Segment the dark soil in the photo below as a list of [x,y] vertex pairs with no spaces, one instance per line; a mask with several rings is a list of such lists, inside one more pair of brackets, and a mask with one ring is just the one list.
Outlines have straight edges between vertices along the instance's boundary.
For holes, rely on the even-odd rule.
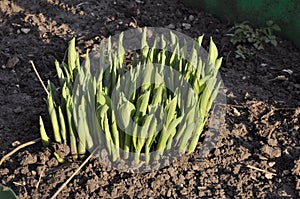
[[[39,138],[39,115],[47,116],[44,99],[46,95],[28,61],[32,59],[43,79],[56,80],[54,63],[54,59],[63,60],[68,42],[75,35],[77,39],[77,43],[82,51],[99,43],[102,38],[138,26],[169,27],[193,37],[205,34],[204,46],[208,46],[209,36],[212,36],[224,58],[221,74],[227,89],[226,122],[216,147],[204,158],[199,157],[200,146],[192,155],[182,157],[166,168],[148,173],[140,174],[127,173],[103,167],[95,158],[91,160],[60,194],[58,198],[211,198],[300,198],[300,137],[299,133],[300,97],[300,52],[292,43],[280,38],[278,47],[266,46],[264,51],[257,52],[255,58],[251,60],[236,59],[234,55],[235,48],[227,35],[232,25],[228,22],[222,22],[205,12],[185,7],[181,2],[168,0],[118,1],[54,0],[27,1],[19,0],[0,0],[0,133],[1,157],[13,149],[19,144]],[[43,148],[41,142],[21,150],[12,156],[0,166],[0,183],[12,188],[20,198],[50,198],[83,161],[69,161],[63,164],[58,163],[51,150],[63,150],[60,146],[54,145],[50,148]],[[293,70],[292,74],[283,71],[283,69]],[[49,128],[49,121],[45,126]],[[264,170],[260,171],[252,167]],[[191,27],[183,24],[188,23]]]

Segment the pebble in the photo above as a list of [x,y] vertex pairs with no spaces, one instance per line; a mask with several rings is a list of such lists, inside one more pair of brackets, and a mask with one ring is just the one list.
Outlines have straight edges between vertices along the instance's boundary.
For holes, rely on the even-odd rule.
[[189,15],[189,19],[188,17],[189,21],[193,21],[195,18],[193,15]]
[[8,61],[6,65],[7,68],[12,68],[16,66],[19,62],[20,61],[18,57],[16,56],[12,56],[14,57],[11,57]]
[[16,113],[17,114],[22,112],[23,111],[21,106],[17,107],[15,110],[14,108],[14,113]]
[[182,23],[182,26],[185,27],[183,28],[187,30],[191,29],[191,24],[187,23]]
[[272,167],[276,164],[273,160],[272,162],[270,162],[267,164],[271,167]]
[[237,109],[233,107],[233,112],[235,116],[240,116],[241,114]]
[[14,141],[12,144],[13,147],[15,147],[21,144],[21,142],[19,141]]
[[175,25],[174,24],[170,24],[166,27],[170,29],[175,29]]
[[281,156],[281,149],[278,147],[271,147],[267,145],[264,145],[261,150],[262,150],[262,152],[269,156],[271,158],[277,158]]
[[283,75],[280,75],[276,77],[275,80],[285,81],[289,79]]
[[267,179],[272,179],[273,178],[273,174],[269,173],[266,173],[265,176]]
[[289,69],[284,69],[281,71],[288,73],[290,75],[294,74],[293,73],[293,71]]
[[285,170],[282,172],[285,176],[286,175],[290,174],[290,171],[289,170]]
[[27,28],[21,28],[21,32],[25,33],[23,34],[28,34],[29,33],[31,29]]

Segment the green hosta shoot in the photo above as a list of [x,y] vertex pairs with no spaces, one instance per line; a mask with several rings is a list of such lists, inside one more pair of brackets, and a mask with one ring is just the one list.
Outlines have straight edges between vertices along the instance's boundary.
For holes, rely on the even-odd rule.
[[42,141],[43,146],[49,146],[49,137],[47,135],[44,125],[41,115],[39,119],[40,125],[40,133]]
[[[196,39],[189,57],[185,54],[187,45],[180,46],[178,37],[174,33],[170,32],[171,40],[169,44],[165,36],[156,37],[151,47],[147,42],[146,28],[143,30],[141,45],[141,50],[133,53],[130,67],[125,67],[125,49],[123,45],[123,33],[119,36],[117,48],[113,50],[111,38],[108,38],[107,46],[101,48],[98,62],[100,69],[93,77],[92,63],[87,52],[87,58],[84,65],[80,65],[79,55],[75,47],[75,39],[72,39],[69,45],[67,63],[54,62],[59,80],[59,88],[48,80],[48,86],[49,94],[47,98],[48,111],[52,126],[54,140],[59,143],[69,144],[73,157],[83,157],[87,151],[99,146],[103,147],[112,161],[116,161],[122,158],[127,159],[129,153],[135,153],[134,159],[137,164],[142,160],[147,163],[151,160],[150,153],[156,152],[153,158],[157,160],[163,155],[174,149],[184,152],[190,153],[194,151],[208,119],[213,102],[217,95],[221,83],[217,78],[217,74],[222,62],[222,58],[218,58],[218,50],[211,37],[208,55],[209,60],[206,62],[200,58],[200,49],[203,39],[203,35]],[[40,128],[43,144],[48,145],[49,139],[46,133],[42,119],[40,117]],[[163,66],[171,67],[170,74],[165,74]],[[166,46],[172,46],[173,53],[166,50]],[[175,89],[171,91],[165,83]],[[161,67],[154,67],[158,63]],[[108,66],[104,70],[102,66]],[[177,73],[181,76],[172,75]],[[59,95],[57,91],[62,91]]]

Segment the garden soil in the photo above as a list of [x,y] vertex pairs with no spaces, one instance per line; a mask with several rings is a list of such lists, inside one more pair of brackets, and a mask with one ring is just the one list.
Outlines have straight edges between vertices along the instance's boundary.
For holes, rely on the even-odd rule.
[[[157,171],[142,173],[121,172],[101,165],[95,158],[91,159],[60,193],[57,198],[300,198],[300,136],[299,132],[300,100],[300,52],[291,41],[278,37],[278,47],[266,45],[265,49],[255,53],[253,59],[235,59],[235,47],[230,43],[232,22],[219,20],[204,11],[186,7],[180,2],[168,0],[140,0],[132,1],[118,0],[114,1],[104,0],[35,0],[31,1],[17,0],[0,0],[0,158],[21,144],[39,138],[39,115],[47,118],[46,95],[29,62],[32,59],[44,82],[48,79],[57,82],[54,61],[64,59],[69,39],[75,36],[81,55],[87,49],[99,44],[102,39],[132,28],[148,26],[174,29],[194,38],[205,33],[204,46],[208,45],[210,36],[212,36],[223,58],[223,63],[220,70],[226,89],[227,104],[215,104],[226,109],[226,118],[216,145],[205,158],[200,156],[201,142],[194,153],[183,156],[168,166]],[[69,156],[65,156],[66,162],[61,165],[54,156],[53,151],[67,155],[69,150],[64,146],[53,144],[47,149],[39,142],[22,149],[8,158],[0,167],[0,183],[12,188],[20,198],[50,198],[83,162],[78,160],[72,160]],[[52,129],[47,119],[45,124],[47,129]],[[205,132],[201,139],[205,138]]]

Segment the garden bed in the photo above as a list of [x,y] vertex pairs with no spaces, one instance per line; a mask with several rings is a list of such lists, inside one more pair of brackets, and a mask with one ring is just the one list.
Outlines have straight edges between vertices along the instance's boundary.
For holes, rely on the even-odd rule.
[[[58,198],[133,198],[163,198],[167,197],[178,198],[197,198],[201,197],[218,198],[280,198],[300,198],[300,136],[299,132],[300,100],[300,51],[289,41],[279,38],[277,47],[267,45],[263,51],[256,52],[255,58],[249,60],[237,59],[234,54],[235,48],[230,41],[229,31],[232,26],[231,22],[222,22],[207,13],[186,7],[179,2],[153,0],[149,1],[97,1],[45,0],[32,2],[17,0],[2,0],[0,4],[0,143],[0,158],[12,150],[19,144],[39,138],[39,115],[46,117],[47,111],[45,100],[46,95],[28,61],[33,60],[43,80],[50,79],[57,82],[54,60],[63,60],[69,40],[75,36],[82,55],[85,48],[90,48],[99,43],[101,39],[131,28],[148,26],[170,28],[181,32],[191,37],[196,37],[205,33],[204,46],[208,46],[209,36],[212,36],[224,59],[220,72],[226,87],[227,104],[217,105],[226,107],[226,121],[215,148],[205,157],[199,157],[200,145],[194,153],[182,157],[166,168],[148,173],[137,174],[121,172],[103,166],[95,159],[90,160],[60,194]],[[41,141],[19,151],[4,162],[0,167],[0,183],[12,188],[20,198],[50,198],[57,190],[80,165],[82,161],[71,161],[60,165],[49,148],[42,147]],[[66,147],[53,144],[51,148],[61,152]],[[45,121],[46,128],[51,128],[50,123]]]

